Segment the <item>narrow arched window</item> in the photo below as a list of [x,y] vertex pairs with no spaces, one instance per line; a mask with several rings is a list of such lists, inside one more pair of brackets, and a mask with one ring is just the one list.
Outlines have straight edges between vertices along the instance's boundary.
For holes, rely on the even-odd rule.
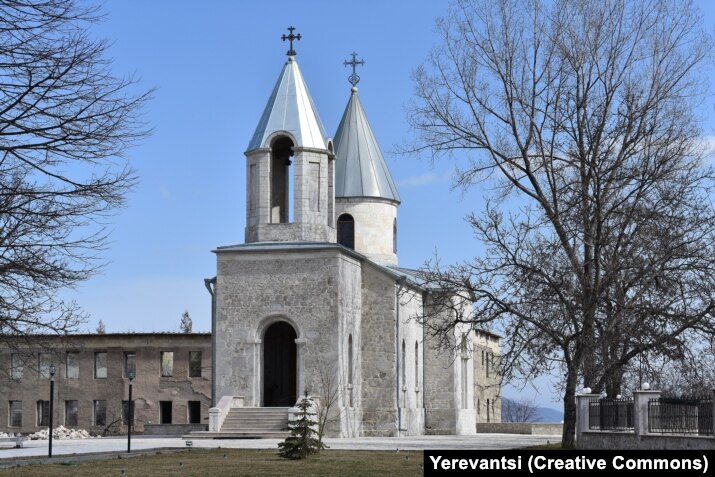
[[345,213],[340,215],[337,222],[337,233],[338,243],[350,249],[354,249],[354,218],[349,214]]
[[403,339],[402,344],[401,350],[402,370],[402,385],[405,386],[406,384],[406,349],[405,342]]
[[348,342],[348,383],[353,385],[353,342],[352,335],[349,335]]
[[397,254],[397,230],[396,217],[393,222],[393,253]]
[[417,387],[419,382],[419,346],[417,341],[415,342],[414,351],[414,379],[415,387]]
[[351,333],[348,338],[348,401],[349,407],[353,408],[353,365],[353,341]]

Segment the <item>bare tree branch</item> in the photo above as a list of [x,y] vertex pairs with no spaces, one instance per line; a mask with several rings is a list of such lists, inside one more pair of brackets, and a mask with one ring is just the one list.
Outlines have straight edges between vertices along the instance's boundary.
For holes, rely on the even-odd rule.
[[75,286],[88,278],[102,266],[101,255],[106,246],[108,218],[124,204],[124,197],[137,180],[124,157],[125,150],[150,133],[141,118],[141,109],[153,92],[140,90],[133,77],[119,78],[111,74],[106,41],[91,39],[88,26],[100,18],[98,8],[70,0],[43,0],[32,2],[17,0],[0,0],[0,335],[17,337],[39,333],[65,333],[75,329],[85,316],[75,303],[64,303],[56,298],[58,291]]
[[467,188],[482,180],[494,182],[497,192],[485,201],[484,209],[467,217],[477,238],[486,246],[482,255],[470,261],[448,267],[428,263],[424,273],[435,287],[469,294],[476,306],[430,330],[445,335],[460,322],[495,331],[503,336],[502,371],[506,379],[528,379],[548,371],[557,376],[563,389],[565,417],[563,445],[573,446],[575,427],[575,395],[577,383],[618,394],[628,368],[643,356],[682,356],[693,340],[715,334],[715,212],[711,206],[712,170],[702,168],[701,128],[695,109],[703,97],[702,66],[712,47],[712,39],[703,31],[699,14],[689,3],[666,0],[553,2],[457,0],[437,25],[443,41],[414,73],[416,96],[407,116],[418,138],[413,149],[462,160],[456,185]]
[[501,413],[501,422],[522,423],[535,422],[539,415],[537,408],[533,402],[521,400],[517,401],[505,398],[502,398]]

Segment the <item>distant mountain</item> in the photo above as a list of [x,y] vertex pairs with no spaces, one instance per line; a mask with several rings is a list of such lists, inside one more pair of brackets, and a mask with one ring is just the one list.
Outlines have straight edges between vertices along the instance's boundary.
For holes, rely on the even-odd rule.
[[536,422],[541,422],[558,423],[562,421],[564,416],[563,411],[551,408],[545,407],[537,407],[537,411],[539,415]]
[[[547,407],[541,407],[537,406],[535,410],[536,417],[530,421],[533,422],[537,422],[560,423],[563,419],[563,411]],[[509,403],[515,403],[517,401],[502,397],[502,421],[506,423],[505,411]]]

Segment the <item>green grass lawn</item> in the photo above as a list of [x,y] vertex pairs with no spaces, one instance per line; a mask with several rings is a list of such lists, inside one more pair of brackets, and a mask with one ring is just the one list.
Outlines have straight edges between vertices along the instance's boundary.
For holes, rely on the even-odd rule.
[[423,452],[363,451],[340,451],[326,450],[305,460],[291,461],[277,456],[277,450],[217,449],[195,449],[190,451],[163,453],[123,459],[116,458],[97,461],[75,462],[60,464],[40,464],[0,470],[0,476],[69,476],[73,477],[92,476],[138,476],[143,477],[166,476],[298,476],[334,476],[339,477],[383,475],[394,477],[422,475]]

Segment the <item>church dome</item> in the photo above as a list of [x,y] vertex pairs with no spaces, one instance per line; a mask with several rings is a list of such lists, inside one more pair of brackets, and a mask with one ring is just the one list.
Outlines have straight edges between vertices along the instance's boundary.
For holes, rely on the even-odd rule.
[[341,120],[334,139],[336,162],[335,191],[336,198],[363,197],[380,198],[399,203],[400,198],[382,154],[372,131],[357,93],[357,88],[353,87],[350,99]]
[[269,147],[269,143],[276,132],[284,132],[289,134],[297,147],[327,149],[328,142],[326,133],[298,66],[293,56],[289,56],[283,68],[269,99],[248,147],[248,151],[264,147]]

